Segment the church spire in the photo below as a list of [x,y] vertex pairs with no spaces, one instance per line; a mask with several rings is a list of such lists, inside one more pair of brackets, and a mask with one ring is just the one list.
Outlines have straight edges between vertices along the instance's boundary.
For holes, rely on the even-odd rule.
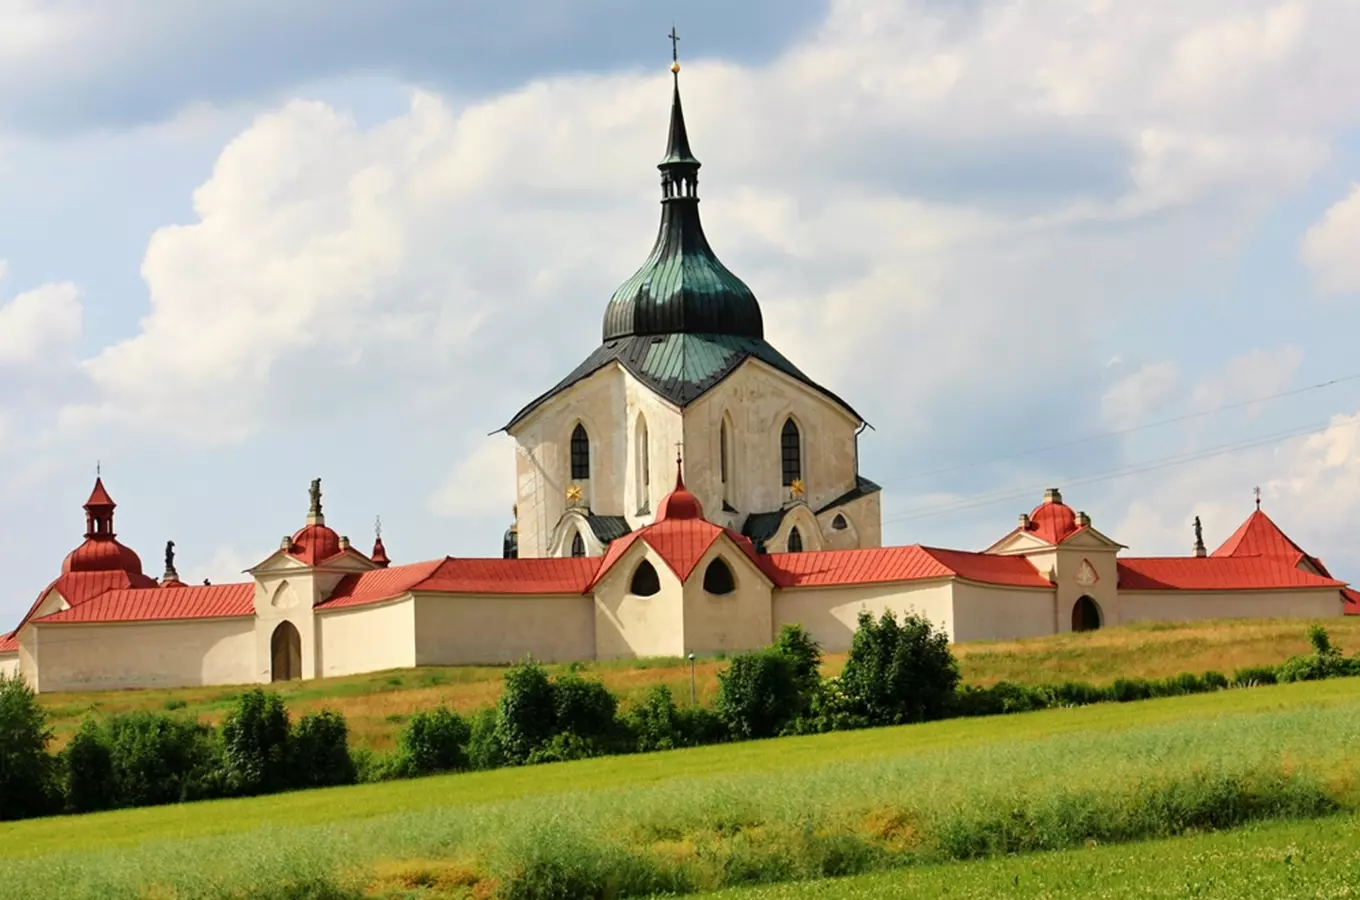
[[673,96],[667,147],[665,156],[658,166],[662,173],[663,200],[697,197],[697,174],[701,164],[694,156],[690,148],[678,83],[678,75],[680,68],[678,61],[678,35],[673,27],[669,36],[673,45],[673,60],[671,68],[673,79]]

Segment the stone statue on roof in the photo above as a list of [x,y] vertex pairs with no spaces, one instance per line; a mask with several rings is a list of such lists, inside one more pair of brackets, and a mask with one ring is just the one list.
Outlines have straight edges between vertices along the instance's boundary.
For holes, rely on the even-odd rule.
[[1202,526],[1201,521],[1199,516],[1195,516],[1193,522],[1195,541],[1195,550],[1202,553],[1205,549],[1203,538]]
[[173,571],[174,567],[174,551],[175,543],[172,539],[166,542],[165,553],[165,567],[167,571]]
[[321,506],[321,478],[314,478],[311,483],[309,490],[311,511],[314,513],[320,512]]

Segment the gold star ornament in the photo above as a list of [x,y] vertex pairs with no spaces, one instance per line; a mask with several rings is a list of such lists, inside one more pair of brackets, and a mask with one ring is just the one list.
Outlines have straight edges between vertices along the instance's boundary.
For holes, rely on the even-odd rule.
[[791,494],[796,498],[801,498],[805,492],[805,486],[802,479],[794,479],[790,485]]
[[582,498],[582,491],[579,485],[575,484],[571,484],[566,491],[566,498],[570,504],[578,504]]

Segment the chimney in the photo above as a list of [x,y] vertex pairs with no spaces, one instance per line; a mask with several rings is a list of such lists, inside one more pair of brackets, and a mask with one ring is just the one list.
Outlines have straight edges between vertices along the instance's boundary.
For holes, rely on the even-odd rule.
[[349,550],[351,546],[350,539],[346,536],[340,536],[339,541],[339,546],[342,551]]
[[280,549],[287,551],[291,550],[293,545],[291,536],[285,534],[280,543]]
[[1083,511],[1078,511],[1075,516],[1075,524],[1079,527],[1090,527],[1090,517]]
[[1020,530],[1028,530],[1032,524],[1029,515],[1026,513],[1021,513],[1018,518],[1018,522]]
[[1044,494],[1044,503],[1048,504],[1049,503],[1061,504],[1063,500],[1059,489],[1055,488],[1048,488]]

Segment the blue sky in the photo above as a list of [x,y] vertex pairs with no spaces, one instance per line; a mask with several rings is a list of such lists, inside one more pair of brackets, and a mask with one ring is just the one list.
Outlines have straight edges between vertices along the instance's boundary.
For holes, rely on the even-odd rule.
[[0,616],[17,617],[77,543],[96,458],[119,505],[118,531],[157,575],[163,541],[174,538],[185,578],[231,580],[302,523],[309,479],[323,477],[329,522],[366,547],[378,514],[394,560],[497,553],[512,501],[511,446],[491,431],[595,348],[606,298],[646,255],[658,219],[655,161],[664,142],[669,90],[667,29],[679,25],[690,136],[704,167],[704,220],[717,253],[757,291],[773,343],[871,420],[861,445],[863,473],[883,484],[886,539],[975,548],[999,536],[1053,484],[1134,554],[1184,553],[1198,514],[1211,542],[1223,539],[1250,510],[1253,485],[1282,526],[1342,576],[1360,578],[1359,371],[1350,348],[1360,322],[1360,65],[1346,39],[1360,24],[1352,5],[1294,0],[1206,0],[1193,4],[942,2],[513,2],[48,2],[0,0],[0,382]]

